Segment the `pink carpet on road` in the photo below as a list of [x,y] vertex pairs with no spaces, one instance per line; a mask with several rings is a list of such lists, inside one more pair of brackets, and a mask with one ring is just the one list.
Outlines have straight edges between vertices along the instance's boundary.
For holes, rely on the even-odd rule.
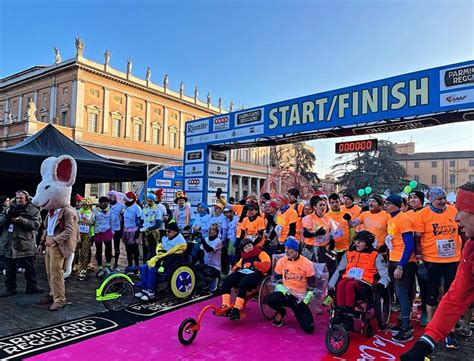
[[[362,360],[373,359],[395,360],[415,342],[400,344],[390,340],[391,336],[379,332],[370,339],[357,333],[351,332],[349,350],[339,358],[329,354],[325,346],[324,338],[328,325],[327,311],[315,318],[315,333],[309,336],[301,330],[290,311],[283,327],[278,329],[260,315],[257,302],[250,301],[247,310],[247,318],[236,323],[226,318],[216,317],[209,311],[204,316],[201,329],[192,345],[182,346],[177,339],[178,328],[183,319],[190,317],[196,318],[204,305],[221,303],[219,297],[194,304],[140,323],[68,346],[26,359],[35,361],[74,360],[122,360],[126,359],[149,360],[250,360],[269,361],[264,358],[272,358],[284,360]],[[417,321],[415,327],[417,337],[422,331]]]

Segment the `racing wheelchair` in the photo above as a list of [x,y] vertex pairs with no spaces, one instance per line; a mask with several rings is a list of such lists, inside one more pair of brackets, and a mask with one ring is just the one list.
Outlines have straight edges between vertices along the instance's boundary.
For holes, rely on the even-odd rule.
[[[349,331],[359,332],[366,335],[369,338],[373,336],[372,320],[375,318],[379,329],[383,330],[387,328],[390,320],[391,310],[391,298],[389,289],[385,288],[382,290],[376,288],[377,278],[369,290],[357,295],[354,311],[349,313],[345,308],[336,305],[336,296],[332,301],[331,307],[329,313],[329,327],[325,336],[325,345],[329,352],[335,356],[339,356],[345,353],[348,349],[350,340]],[[352,320],[350,327],[344,325],[344,320]]]
[[[187,242],[187,249],[181,256],[163,270],[157,274],[157,282],[155,294],[165,294],[168,292],[176,299],[182,301],[191,297],[195,291],[196,285],[196,279],[195,272],[191,263],[191,251],[194,246],[194,242]],[[102,303],[108,310],[115,311],[120,311],[126,308],[132,304],[135,297],[134,282],[126,273],[140,270],[140,267],[127,267],[123,273],[112,273],[104,280],[96,291],[96,300]]]

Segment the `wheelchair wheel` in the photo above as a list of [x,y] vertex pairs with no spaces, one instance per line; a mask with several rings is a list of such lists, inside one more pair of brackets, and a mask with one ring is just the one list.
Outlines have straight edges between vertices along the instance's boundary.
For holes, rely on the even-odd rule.
[[259,308],[261,313],[264,318],[268,320],[272,320],[276,315],[276,311],[268,306],[268,297],[273,289],[271,282],[271,277],[266,277],[261,283],[258,294],[258,298]]
[[132,302],[134,298],[134,292],[133,285],[123,278],[121,277],[112,280],[107,284],[102,295],[108,299],[102,301],[104,305],[108,310],[113,311],[120,311],[128,307]]
[[193,268],[188,265],[184,264],[174,266],[169,274],[168,284],[168,288],[171,292],[174,297],[180,300],[186,299],[192,296],[196,286],[196,279],[195,274]]
[[191,328],[197,324],[197,321],[193,318],[186,318],[180,325],[178,331],[178,338],[179,342],[183,345],[189,345],[193,342],[197,335],[198,331],[192,330]]
[[386,329],[390,321],[391,311],[391,300],[390,293],[386,288],[385,291],[381,293],[377,292],[375,294],[375,303],[374,301],[375,315],[380,330]]
[[349,346],[349,334],[347,330],[342,326],[338,324],[330,325],[326,333],[325,339],[325,343],[326,347],[330,353],[336,356],[340,356],[346,352]]

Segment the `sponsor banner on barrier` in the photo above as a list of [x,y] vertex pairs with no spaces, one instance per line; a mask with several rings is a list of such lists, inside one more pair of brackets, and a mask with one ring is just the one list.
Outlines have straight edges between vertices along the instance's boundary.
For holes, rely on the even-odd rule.
[[217,191],[217,188],[221,188],[223,192],[227,192],[228,190],[228,179],[219,179],[209,178],[208,181],[208,190],[209,192],[213,192]]
[[208,167],[208,175],[212,177],[224,178],[228,178],[229,174],[229,166],[225,165],[221,165],[210,163]]
[[187,195],[188,200],[191,205],[195,205],[194,206],[203,201],[203,197],[202,193],[199,193],[189,192],[185,195]]
[[188,163],[195,163],[202,162],[204,157],[204,151],[202,150],[195,150],[191,151],[187,151],[185,154],[185,162]]
[[220,131],[229,129],[230,125],[230,118],[227,114],[226,116],[219,116],[215,118],[212,119],[213,129],[213,131]]
[[68,342],[86,337],[108,330],[119,327],[117,323],[111,320],[101,317],[92,316],[49,327],[39,329],[3,338],[0,339],[0,360],[18,359],[23,355],[39,351],[45,349],[55,347]]
[[259,135],[263,134],[264,130],[263,124],[242,128],[232,129],[231,130],[214,133],[201,135],[199,136],[188,137],[186,141],[188,145],[194,145],[204,143],[220,141],[231,140],[235,138],[239,138],[254,135]]
[[474,64],[469,64],[471,65],[460,66],[447,69],[440,72],[440,90],[448,90],[466,87],[474,85]]
[[216,163],[223,164],[227,165],[229,163],[230,159],[230,153],[227,151],[220,151],[210,150],[209,153],[209,162],[212,163]]
[[157,179],[156,179],[155,183],[156,187],[171,187],[171,180]]
[[166,169],[163,173],[163,177],[165,178],[169,178],[174,179],[175,177],[175,172],[173,171],[166,171]]
[[187,191],[202,191],[203,189],[203,178],[185,178],[184,183],[186,192]]
[[205,120],[187,122],[186,125],[186,136],[190,136],[200,134],[204,134],[209,132],[209,119],[203,119]]
[[235,114],[235,127],[240,127],[262,123],[263,121],[264,108],[261,108],[257,109],[248,110],[240,112],[239,112]]
[[450,106],[458,104],[474,103],[474,89],[465,89],[467,90],[463,90],[454,92],[444,93],[440,94],[440,106]]
[[186,165],[185,168],[185,177],[200,177],[204,175],[204,164],[200,163],[202,164],[194,164]]
[[[209,192],[207,196],[207,203],[210,207],[211,206],[215,204],[218,203],[218,200],[215,194],[215,192]],[[222,196],[226,199],[228,199],[228,194],[226,193],[222,193],[221,197]]]

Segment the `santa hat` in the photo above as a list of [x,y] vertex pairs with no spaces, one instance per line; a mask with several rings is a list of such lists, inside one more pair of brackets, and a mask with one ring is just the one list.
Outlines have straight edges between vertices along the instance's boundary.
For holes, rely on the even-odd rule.
[[318,190],[317,192],[316,190],[313,194],[313,196],[318,196],[320,197],[327,198],[327,196],[324,191]]
[[158,189],[155,193],[156,197],[156,199],[159,203],[161,201],[163,196],[164,190],[162,189]]
[[76,195],[76,199],[75,197],[76,203],[77,203],[81,202],[83,199],[83,197],[81,195],[77,194]]
[[136,201],[136,197],[134,193],[132,192],[127,192],[124,197],[125,201],[130,202],[134,202]]

